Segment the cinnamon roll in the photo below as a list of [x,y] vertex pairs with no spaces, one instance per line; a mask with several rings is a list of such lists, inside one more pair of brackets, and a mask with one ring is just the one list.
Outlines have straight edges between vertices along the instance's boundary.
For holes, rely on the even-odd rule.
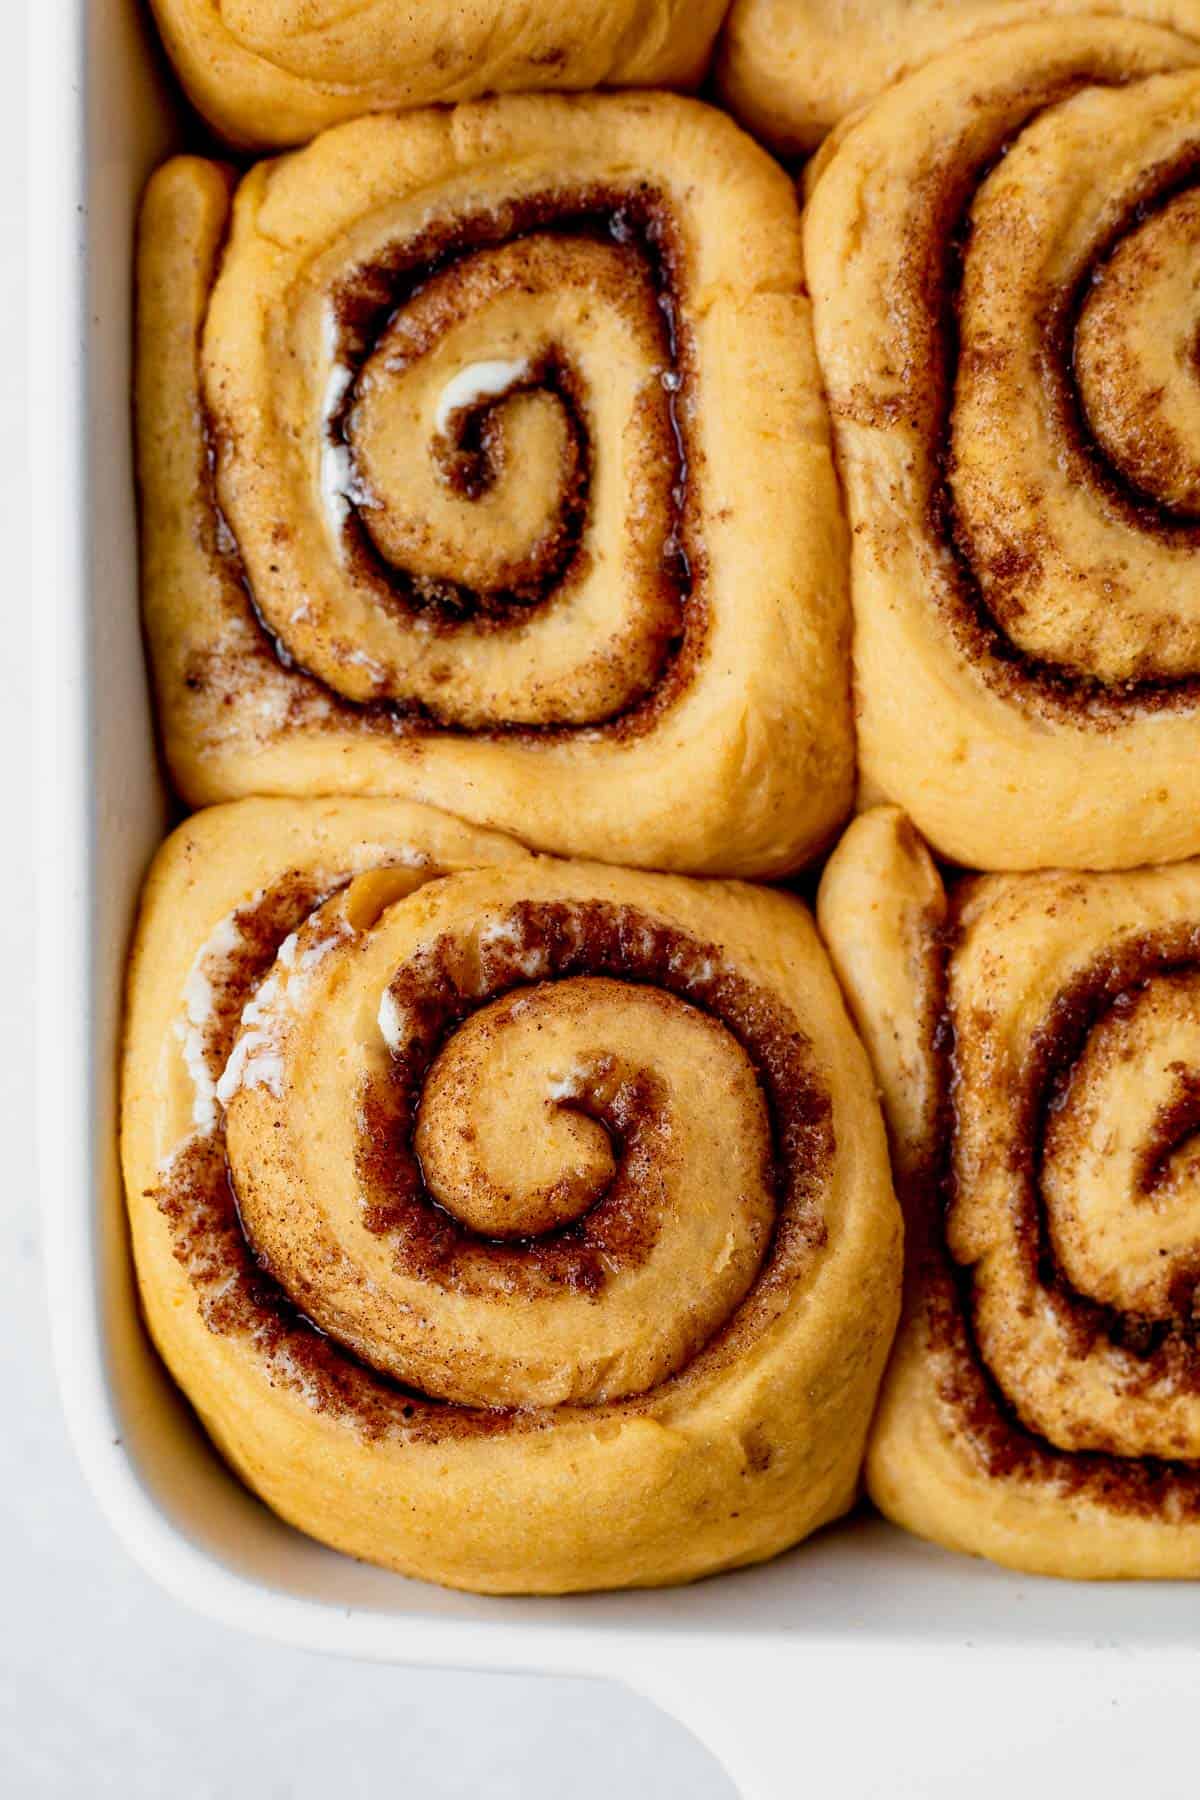
[[827,867],[819,895],[820,926],[879,1077],[908,1234],[905,1314],[872,1433],[867,1466],[868,1489],[885,1514],[922,1536],[1032,1572],[1075,1577],[1198,1577],[1200,1564],[1200,863],[1102,874],[1057,872],[966,878],[948,897],[926,850],[903,815],[884,807],[856,819]]
[[754,133],[786,156],[812,151],[831,127],[875,98],[885,87],[966,41],[1021,24],[1042,21],[1066,22],[1077,17],[1118,16],[1171,29],[1200,40],[1200,0],[950,0],[798,0],[735,0],[726,18],[718,48],[715,82],[725,102]]
[[1078,20],[1009,29],[947,55],[890,91],[840,136],[816,178],[805,230],[817,335],[853,532],[854,657],[861,767],[867,792],[902,804],[938,852],[975,868],[1124,867],[1187,856],[1200,848],[1200,404],[1193,273],[1200,239],[1200,45],[1130,21]]
[[802,279],[799,218],[787,178],[728,121],[696,103],[659,96],[512,99],[339,126],[296,155],[252,168],[232,198],[222,169],[191,157],[170,163],[151,182],[141,225],[139,398],[145,612],[168,758],[180,791],[193,805],[253,792],[391,792],[431,802],[555,852],[699,872],[766,874],[793,868],[827,842],[849,804],[852,779],[844,533]]
[[259,148],[301,143],[326,127],[358,115],[522,90],[696,85],[705,71],[726,0],[576,0],[568,9],[542,0],[373,0],[349,5],[343,0],[150,0],[165,44],[191,102],[218,132],[234,143]]
[[284,1518],[331,1545],[407,1573],[482,1591],[555,1591],[674,1582],[769,1556],[841,1513],[854,1499],[868,1419],[900,1304],[900,1225],[871,1075],[805,908],[781,893],[534,858],[506,840],[400,800],[256,800],[200,812],[170,838],[149,878],[130,969],[122,1152],[145,1317],[164,1358],[233,1468]]

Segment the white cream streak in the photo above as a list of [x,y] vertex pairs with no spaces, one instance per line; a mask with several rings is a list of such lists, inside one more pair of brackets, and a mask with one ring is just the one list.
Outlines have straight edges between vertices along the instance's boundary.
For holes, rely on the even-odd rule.
[[454,414],[475,405],[480,401],[503,395],[528,373],[529,364],[526,360],[497,360],[476,361],[453,376],[443,389],[439,398],[435,418],[436,432],[444,436]]
[[201,1135],[213,1131],[217,1121],[217,1087],[209,1071],[206,1043],[207,1028],[213,1012],[213,990],[207,967],[214,960],[226,957],[235,950],[241,938],[235,914],[229,914],[219,922],[198,952],[187,977],[183,992],[185,1013],[175,1021],[175,1031],[193,1087],[192,1122]]
[[336,920],[334,929],[327,928],[300,950],[297,934],[293,933],[280,945],[273,973],[264,980],[242,1011],[240,1033],[216,1088],[216,1098],[226,1107],[235,1093],[244,1088],[265,1087],[278,1098],[282,1095],[284,1068],[284,1044],[289,1025],[307,997],[311,973],[340,941],[352,934],[353,928],[343,919]]

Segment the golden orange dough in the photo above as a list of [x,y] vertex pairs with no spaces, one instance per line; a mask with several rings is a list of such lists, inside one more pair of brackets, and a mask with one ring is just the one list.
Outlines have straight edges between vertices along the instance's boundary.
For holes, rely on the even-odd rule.
[[903,814],[883,806],[856,819],[826,867],[818,898],[819,925],[878,1076],[907,1230],[905,1311],[869,1441],[867,1489],[886,1516],[924,1537],[1029,1572],[1079,1578],[1200,1576],[1200,1350],[1195,1329],[1200,1288],[1200,863],[1112,873],[1048,872],[965,878],[947,895],[927,850]]
[[719,40],[716,68],[717,88],[732,111],[753,133],[785,156],[810,152],[833,126],[874,99],[885,87],[965,42],[1019,25],[1043,21],[1057,28],[1076,18],[1115,18],[1161,26],[1200,39],[1200,0],[733,0]]
[[548,1592],[676,1582],[771,1556],[845,1511],[856,1495],[867,1425],[899,1309],[902,1235],[872,1078],[806,908],[780,892],[531,857],[511,842],[402,800],[249,800],[197,813],[163,847],[147,883],[129,974],[123,1105],[123,1162],[144,1313],[163,1358],[233,1467],[282,1517],[328,1544],[411,1575],[486,1592]]
[[1195,522],[1200,483],[1200,405],[1189,324],[1200,243],[1192,148],[1200,131],[1200,45],[1130,21],[1065,20],[1014,28],[951,52],[888,92],[821,153],[807,211],[806,244],[817,334],[852,532],[853,653],[861,776],[868,792],[902,805],[939,854],[974,868],[1125,867],[1186,856],[1200,849],[1200,573]]
[[350,117],[519,90],[696,85],[706,69],[726,0],[574,0],[569,7],[518,0],[275,0],[150,0],[166,46],[192,103],[226,139],[259,149],[297,144]]
[[396,792],[511,832],[538,849],[695,873],[767,875],[792,869],[825,847],[850,807],[852,783],[845,536],[802,279],[799,216],[787,177],[724,117],[690,100],[635,95],[589,98],[524,97],[339,126],[298,154],[253,168],[230,199],[226,172],[197,158],[176,159],[152,179],[140,238],[138,399],[144,607],[166,750],[177,786],[192,805],[254,792]]

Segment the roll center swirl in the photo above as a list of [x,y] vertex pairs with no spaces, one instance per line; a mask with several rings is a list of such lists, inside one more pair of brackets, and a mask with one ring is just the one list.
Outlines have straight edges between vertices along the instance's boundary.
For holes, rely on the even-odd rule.
[[596,1405],[646,1394],[688,1367],[739,1313],[769,1256],[803,1255],[806,1236],[822,1229],[808,1209],[809,1170],[828,1142],[827,1112],[804,1072],[805,1044],[754,988],[724,966],[719,951],[630,908],[554,902],[489,911],[462,883],[460,910],[432,937],[396,897],[397,879],[376,871],[353,880],[288,939],[246,1011],[219,1087],[239,1214],[256,1255],[299,1311],[372,1368],[436,1399],[487,1408]]
[[641,1012],[647,1034],[655,1037],[661,1055],[668,1047],[685,1058],[706,1030],[706,1022],[670,996],[640,994],[608,980],[584,978],[515,991],[468,1018],[436,1057],[424,1084],[414,1139],[426,1184],[437,1202],[469,1229],[489,1238],[534,1238],[576,1221],[604,1198],[617,1177],[620,1157],[657,1127],[661,1134],[668,1097],[661,1083],[600,1047],[603,1016],[616,1015],[629,1029],[631,1009]]
[[1200,363],[1196,341],[1200,325],[1200,195],[1190,189],[1170,200],[1124,237],[1096,272],[1081,307],[1075,338],[1074,369],[1088,423],[1103,451],[1133,490],[1186,522],[1200,517]]
[[[360,244],[353,231],[332,240],[303,281],[272,297],[268,335],[284,354],[258,378],[251,416],[270,422],[272,504],[243,409],[231,414],[215,378],[207,396],[215,433],[217,491],[259,613],[285,656],[348,702],[384,704],[462,729],[598,725],[630,714],[660,687],[685,634],[687,458],[674,400],[688,366],[672,282],[673,224],[660,196],[639,187],[623,192],[527,193],[479,214],[416,214]],[[220,323],[220,291],[208,316]]]
[[[1200,990],[1194,927],[1178,922],[1156,934],[1125,933],[1054,989],[1021,1057],[1024,1095],[1012,1116],[988,1089],[1004,1051],[968,1017],[959,1042],[953,1197],[946,1224],[949,1250],[968,1273],[965,1292],[978,1348],[1000,1389],[1027,1428],[1060,1450],[1195,1463],[1200,1457],[1200,1195],[1196,1134],[1200,1121]],[[1003,1129],[1014,1135],[1006,1157],[996,1155]],[[961,960],[953,968],[952,985],[964,980]]]
[[950,484],[957,542],[986,609],[1018,652],[1054,676],[1122,696],[1133,682],[1190,680],[1200,672],[1200,593],[1195,580],[1192,506],[1200,467],[1200,392],[1194,360],[1200,212],[1190,187],[1172,197],[1171,188],[1194,178],[1195,145],[1179,138],[1197,127],[1196,83],[1189,77],[1164,80],[1159,134],[1162,156],[1105,200],[1092,193],[1087,146],[1106,133],[1134,143],[1145,130],[1138,91],[1093,88],[1047,110],[1025,128],[979,187],[970,210],[959,299],[959,353],[950,424]]
[[[452,618],[480,611],[499,619],[508,609],[547,598],[581,552],[592,473],[589,441],[602,416],[606,430],[619,398],[621,359],[609,395],[584,401],[586,355],[580,332],[614,339],[630,359],[654,361],[661,351],[656,317],[644,313],[643,273],[628,253],[615,246],[534,236],[453,265],[395,313],[371,348],[350,390],[350,405],[331,430],[343,433],[357,480],[349,496],[359,498],[351,540],[376,552],[375,580],[394,584],[397,571],[408,573],[410,599]],[[347,505],[338,503],[332,523],[339,532],[351,527]],[[612,475],[600,467],[601,502]],[[601,318],[595,312],[597,294],[605,295]],[[634,277],[626,298],[622,275]]]
[[[1186,1325],[1200,1273],[1200,1186],[1196,1134],[1200,1121],[1200,974],[1155,975],[1144,987],[1121,995],[1094,1028],[1068,1078],[1053,1096],[1043,1147],[1042,1185],[1050,1234],[1061,1267],[1079,1292],[1114,1309],[1162,1324]],[[1137,1069],[1137,1084],[1128,1079],[1131,1066]]]

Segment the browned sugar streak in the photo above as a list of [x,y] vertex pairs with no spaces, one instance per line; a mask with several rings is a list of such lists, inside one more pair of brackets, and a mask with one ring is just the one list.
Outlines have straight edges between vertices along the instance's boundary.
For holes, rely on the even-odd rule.
[[[194,695],[216,687],[223,705],[232,710],[254,686],[254,664],[264,662],[287,670],[295,684],[284,729],[293,729],[302,717],[308,701],[317,696],[328,696],[328,704],[343,712],[356,710],[331,692],[317,677],[299,669],[287,649],[259,611],[233,532],[218,502],[216,471],[221,434],[209,408],[202,376],[202,345],[206,316],[202,311],[196,322],[193,353],[197,375],[196,390],[201,436],[198,476],[201,505],[197,526],[205,552],[222,575],[229,593],[238,595],[257,631],[250,669],[231,670],[227,656],[209,648],[192,651],[186,659],[183,684]],[[227,209],[209,276],[210,291],[220,275],[230,239],[232,213]],[[373,712],[362,712],[363,727],[375,730],[390,723]],[[222,170],[231,194],[238,176],[233,166],[223,163]],[[275,529],[285,532],[289,528],[281,523]],[[244,651],[238,663],[247,660]]]
[[[914,1282],[930,1343],[949,1363],[950,1375],[939,1385],[942,1398],[957,1414],[991,1477],[1042,1481],[1065,1495],[1076,1495],[1117,1512],[1158,1518],[1173,1509],[1188,1518],[1200,1518],[1200,1466],[1150,1457],[1129,1458],[1102,1451],[1063,1451],[1025,1425],[989,1367],[973,1332],[973,1271],[954,1262],[946,1243],[945,1222],[955,1197],[953,1148],[956,1131],[955,1085],[957,1028],[949,997],[949,965],[961,932],[959,916],[969,880],[952,897],[948,928],[929,937],[931,966],[942,1001],[930,1045],[938,1091],[936,1124],[925,1162],[908,1176],[908,1217]],[[1026,1089],[1025,1126],[1018,1147],[1033,1178],[1037,1158],[1027,1128],[1036,1111],[1035,1093],[1045,1097],[1045,1060]],[[1027,1217],[1022,1226],[1038,1275],[1045,1267],[1041,1246],[1046,1221],[1035,1214],[1032,1233]],[[1082,991],[1064,1016],[1082,1019]],[[1194,950],[1200,954],[1200,927],[1193,932]],[[1043,1051],[1044,1060],[1054,1040],[1048,1036]],[[1057,1288],[1069,1301],[1069,1286]],[[1084,1308],[1096,1304],[1080,1296]]]
[[[944,214],[947,249],[940,263],[931,263],[924,280],[926,303],[944,347],[933,433],[934,481],[929,504],[929,533],[946,546],[955,570],[949,621],[964,651],[977,659],[990,684],[1008,697],[1033,696],[1055,718],[1086,717],[1099,728],[1138,713],[1194,705],[1200,698],[1200,672],[1175,679],[1148,678],[1107,685],[1079,668],[1029,654],[1010,639],[986,603],[972,564],[969,537],[953,496],[951,434],[957,371],[961,356],[960,314],[963,268],[970,241],[972,207],[983,185],[1033,118],[1088,85],[1121,86],[1109,78],[1073,79],[1050,93],[1040,94],[1024,120],[984,161],[946,185],[945,199],[935,194],[928,209],[936,225]],[[1200,148],[1147,172],[1127,210],[1102,245],[1094,246],[1073,281],[1050,300],[1045,318],[1045,366],[1064,436],[1108,501],[1143,528],[1174,541],[1197,542],[1197,526],[1179,519],[1150,496],[1141,495],[1105,457],[1082,407],[1074,365],[1074,333],[1084,297],[1096,271],[1126,237],[1154,211],[1194,185],[1200,166]],[[1036,543],[1019,554],[1030,565],[1038,555]]]
[[[501,400],[537,390],[557,394],[569,426],[561,483],[561,515],[550,532],[543,535],[522,563],[506,572],[500,589],[477,595],[480,621],[504,618],[516,603],[522,616],[547,599],[549,590],[586,574],[587,557],[581,542],[591,475],[589,446],[585,428],[582,387],[577,374],[562,355],[555,352],[530,363],[528,373],[506,389]],[[445,481],[456,493],[473,501],[491,490],[504,472],[505,448],[503,437],[496,429],[495,402],[462,409],[451,419],[451,448],[435,450]],[[456,588],[450,602],[462,611]]]
[[[661,1141],[665,1118],[663,1085],[645,1070],[623,1083],[610,1104],[593,1104],[583,1095],[572,1107],[603,1124],[612,1144],[617,1173],[579,1219],[536,1236],[490,1237],[463,1223],[431,1195],[413,1141],[421,1077],[436,1058],[437,1048],[426,1058],[395,1058],[390,1078],[369,1085],[362,1101],[363,1132],[358,1151],[358,1174],[368,1200],[363,1217],[368,1230],[389,1240],[395,1270],[464,1294],[491,1293],[492,1285],[478,1274],[480,1260],[502,1270],[509,1293],[528,1300],[562,1290],[598,1296],[614,1275],[645,1260],[659,1235],[654,1209],[645,1204],[645,1186],[653,1184],[655,1144]],[[444,1043],[464,1014],[447,1026],[436,1047]]]
[[[354,1421],[368,1438],[380,1437],[389,1425],[399,1389],[377,1390],[378,1377],[326,1337],[299,1311],[260,1262],[243,1229],[221,1130],[190,1142],[173,1161],[169,1178],[156,1191],[157,1203],[172,1231],[174,1255],[187,1273],[207,1327],[217,1335],[238,1334],[252,1338],[267,1365],[271,1383],[308,1396],[316,1410]],[[216,1079],[234,1047],[243,1006],[271,969],[279,947],[323,899],[325,888],[300,871],[289,871],[253,904],[237,910],[238,943],[221,969],[211,970],[212,1014],[204,1044],[209,1075]]]
[[[1030,1273],[1051,1298],[1082,1356],[1103,1337],[1139,1360],[1147,1382],[1166,1379],[1200,1394],[1200,1323],[1181,1312],[1170,1320],[1151,1319],[1099,1303],[1075,1289],[1056,1264],[1040,1177],[1049,1112],[1066,1094],[1089,1036],[1103,1017],[1119,1012],[1150,979],[1196,974],[1200,967],[1200,926],[1182,926],[1172,933],[1130,939],[1082,973],[1058,995],[1051,1013],[1034,1037],[1023,1099],[1023,1118],[1018,1137],[1024,1205],[1019,1231]],[[1173,1130],[1174,1120],[1162,1121],[1147,1152],[1152,1159],[1162,1154],[1162,1125]]]
[[1193,549],[1200,545],[1200,517],[1183,507],[1172,507],[1138,485],[1110,461],[1095,434],[1082,399],[1075,353],[1080,318],[1089,292],[1122,243],[1183,194],[1194,190],[1200,177],[1200,146],[1198,142],[1168,161],[1150,166],[1128,198],[1125,212],[1102,242],[1096,244],[1071,283],[1053,297],[1045,317],[1046,365],[1064,432],[1086,458],[1093,482],[1131,522],[1173,544]]
[[[398,1271],[426,1275],[460,1291],[473,1291],[472,1262],[483,1253],[501,1259],[516,1291],[532,1295],[560,1286],[598,1294],[611,1275],[644,1259],[658,1233],[639,1197],[644,1182],[653,1180],[655,1140],[664,1128],[660,1085],[644,1071],[632,1073],[619,1090],[615,1105],[598,1105],[583,1096],[575,1105],[607,1126],[621,1155],[616,1179],[580,1220],[534,1239],[495,1245],[451,1216],[428,1195],[413,1140],[423,1080],[448,1038],[478,1008],[530,982],[526,968],[531,954],[541,959],[549,981],[592,974],[678,994],[707,1013],[693,978],[670,970],[719,959],[715,947],[694,948],[685,936],[623,909],[526,903],[507,913],[512,947],[465,960],[457,940],[440,939],[398,972],[389,990],[403,1016],[417,1021],[410,1048],[394,1057],[388,1078],[371,1084],[362,1103],[367,1128],[360,1149],[357,1172],[367,1198],[366,1227],[389,1238]],[[730,992],[713,1012],[759,1066],[745,1032],[732,1022],[744,1018],[743,1000]],[[792,1122],[776,1098],[772,1115],[791,1129]],[[778,1191],[777,1171],[764,1169],[764,1185]]]
[[[647,1395],[583,1409],[588,1416],[629,1417],[703,1373],[735,1360],[771,1318],[770,1295],[794,1280],[825,1239],[821,1197],[835,1151],[829,1100],[812,1063],[811,1045],[773,998],[721,963],[719,951],[632,909],[589,903],[515,907],[513,916],[526,922],[530,939],[553,950],[561,973],[601,973],[629,980],[628,961],[640,961],[646,977],[722,1023],[743,1044],[767,1097],[774,1152],[770,1176],[781,1196],[773,1235],[748,1296],[684,1369]],[[226,1161],[223,1125],[215,1133],[185,1145],[154,1194],[206,1324],[216,1334],[247,1339],[258,1349],[270,1384],[294,1392],[316,1411],[350,1424],[370,1440],[395,1432],[427,1441],[513,1429],[537,1431],[571,1409],[514,1411],[465,1407],[430,1399],[370,1367],[315,1325],[263,1265],[241,1224],[234,1176]],[[283,939],[296,929],[321,895],[294,871],[238,916],[244,946],[234,955],[217,1026],[208,1042],[210,1068],[220,1068],[233,1047],[242,1008],[268,971]],[[494,950],[481,963],[491,999],[522,984],[513,979],[512,959]],[[653,1092],[634,1086],[615,1124],[632,1138]],[[429,1198],[430,1216],[450,1217]],[[635,1228],[625,1253],[638,1254]],[[439,960],[453,960],[445,939]]]
[[[568,427],[568,452],[561,473],[559,515],[555,525],[495,589],[480,592],[453,582],[414,577],[395,566],[376,548],[372,507],[363,512],[352,506],[342,532],[347,553],[384,606],[423,614],[436,629],[451,635],[468,620],[478,629],[517,629],[532,613],[581,579],[587,563],[582,544],[591,476],[586,394],[580,377],[561,348],[555,348],[503,393],[464,409],[452,422],[459,442],[449,456],[435,454],[450,485],[467,497],[478,497],[492,485],[497,472],[494,449],[496,409],[513,394],[538,390],[557,395]],[[358,321],[353,281],[340,293],[337,305],[341,331],[340,359],[355,372],[329,429],[330,440],[345,447],[361,480],[362,474],[352,428],[362,371],[399,321],[405,324],[404,348],[408,358],[420,357],[458,316],[454,298],[443,295],[444,283],[470,267],[470,255],[433,252],[427,267],[410,245],[418,261],[415,279],[397,275],[391,285],[389,312]],[[644,254],[630,246],[618,246],[610,229],[606,239],[624,262],[623,290],[636,295],[645,290],[647,323],[659,337],[664,366],[671,365],[672,347]],[[535,268],[543,264],[542,247],[549,238],[571,243],[581,233],[564,225],[544,234],[534,225],[493,245],[482,237],[475,251],[524,240]],[[431,317],[426,307],[413,335],[409,315],[414,300],[438,295]],[[367,305],[380,276],[374,269],[367,276]],[[583,233],[600,241],[600,233],[588,219]]]
[[[587,235],[629,246],[645,263],[663,321],[665,366],[677,376],[678,388],[666,394],[673,453],[670,486],[674,524],[663,550],[662,580],[678,597],[680,632],[662,644],[657,683],[620,711],[581,725],[509,723],[478,731],[444,720],[418,701],[350,701],[297,661],[260,611],[232,532],[219,509],[214,482],[222,435],[200,384],[200,409],[206,449],[202,484],[212,516],[206,530],[211,552],[241,594],[267,654],[296,681],[299,699],[316,692],[326,697],[330,716],[308,723],[336,730],[351,720],[363,729],[405,735],[443,734],[491,741],[564,742],[583,729],[624,741],[646,734],[686,691],[708,633],[707,561],[690,474],[702,455],[691,439],[680,402],[695,386],[695,357],[683,302],[687,257],[665,202],[648,182],[625,190],[598,187],[576,195],[552,193],[528,197],[458,222],[442,221],[395,251],[391,261],[366,268],[340,290],[337,300],[341,338],[360,344],[351,366],[361,368],[375,336],[430,279],[477,249],[498,245],[538,232]],[[425,592],[423,609],[435,629],[519,629],[531,602],[479,604],[479,597],[446,589]],[[565,361],[558,363],[556,379],[580,440],[580,472],[564,505],[563,536],[556,549],[566,584],[583,573],[574,502],[585,508],[590,457],[573,375]],[[224,689],[226,704],[235,704],[237,675],[219,658],[203,652],[192,659],[184,681],[194,692],[214,684]],[[352,553],[379,561],[360,523],[351,526]],[[533,603],[545,604],[551,595],[538,592]],[[353,403],[348,395],[341,418]]]
[[1168,1181],[1172,1158],[1200,1132],[1200,1072],[1178,1064],[1174,1070],[1177,1076],[1178,1090],[1174,1099],[1158,1110],[1148,1142],[1143,1146],[1139,1184],[1143,1193],[1150,1197]]
[[[375,545],[370,516],[353,506],[342,528],[347,558],[371,584],[381,604],[400,612],[422,614],[439,634],[451,640],[468,621],[476,631],[519,630],[535,613],[582,579],[588,562],[582,542],[591,477],[590,456],[581,381],[561,353],[542,358],[523,379],[498,396],[471,408],[457,421],[458,441],[451,454],[438,456],[447,483],[466,498],[478,498],[493,485],[499,472],[500,449],[494,424],[497,407],[517,393],[538,391],[556,394],[567,420],[569,447],[561,474],[560,512],[554,525],[507,574],[502,586],[480,592],[450,581],[414,576],[395,568]],[[334,440],[347,445],[354,461],[354,447],[345,434],[357,391],[352,384],[340,420],[333,424]]]

